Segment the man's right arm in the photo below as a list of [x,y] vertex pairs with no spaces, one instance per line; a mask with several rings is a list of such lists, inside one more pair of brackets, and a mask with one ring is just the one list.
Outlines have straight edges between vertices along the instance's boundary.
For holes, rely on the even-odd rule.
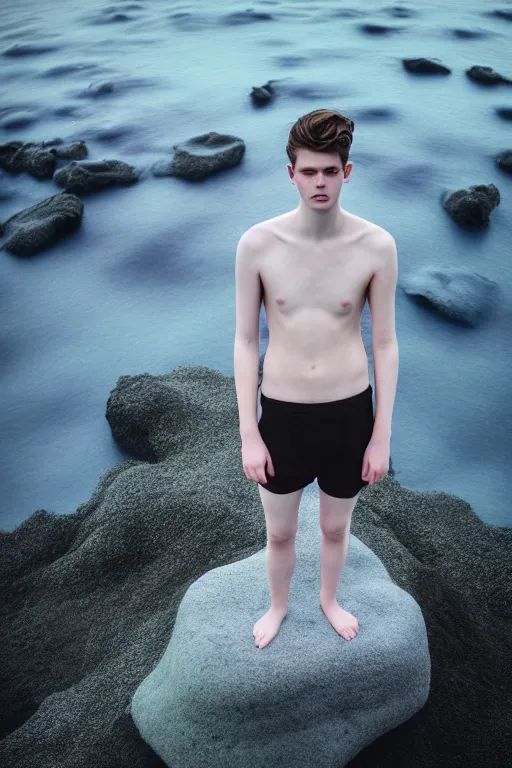
[[259,319],[262,296],[261,284],[258,266],[259,243],[258,232],[252,227],[241,236],[237,247],[235,271],[236,293],[236,329],[234,347],[234,375],[238,406],[241,438],[260,437],[257,421],[257,399],[260,350],[259,337]]

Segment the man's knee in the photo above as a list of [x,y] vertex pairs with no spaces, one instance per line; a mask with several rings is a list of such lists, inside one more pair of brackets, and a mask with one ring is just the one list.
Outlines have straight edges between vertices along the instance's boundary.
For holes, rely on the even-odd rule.
[[320,527],[323,534],[331,538],[336,538],[343,537],[350,528],[352,513],[356,505],[360,491],[352,498],[338,498],[330,496],[319,488],[320,500]]

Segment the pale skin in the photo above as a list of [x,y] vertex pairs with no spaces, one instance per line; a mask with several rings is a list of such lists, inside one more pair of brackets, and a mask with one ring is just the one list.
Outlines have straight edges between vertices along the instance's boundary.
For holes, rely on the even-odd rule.
[[[363,392],[369,385],[368,361],[361,335],[360,321],[370,283],[381,267],[383,238],[388,234],[380,227],[342,209],[338,203],[342,186],[349,179],[353,166],[349,161],[343,169],[339,155],[300,149],[294,169],[287,165],[290,180],[298,187],[300,202],[296,209],[251,227],[269,330],[269,345],[265,356],[261,390],[267,397],[296,402],[323,402],[342,399]],[[263,648],[275,637],[287,612],[288,594],[295,563],[295,537],[298,526],[298,512],[303,489],[287,494],[274,494],[258,485],[267,524],[267,567],[271,596],[271,608],[254,624],[253,633],[256,647]],[[335,631],[346,640],[352,640],[359,632],[358,619],[338,604],[336,594],[348,547],[351,517],[359,496],[347,499],[331,497],[319,489],[321,541],[320,556],[321,585],[320,606]],[[388,295],[386,318],[383,297],[379,298],[379,329],[373,325],[374,313],[372,306],[372,332],[394,334],[394,316],[390,316]],[[242,436],[242,441],[261,440],[259,432]],[[313,198],[317,194],[328,195],[325,202]],[[265,475],[251,478],[265,483]],[[270,461],[267,471],[274,472]]]

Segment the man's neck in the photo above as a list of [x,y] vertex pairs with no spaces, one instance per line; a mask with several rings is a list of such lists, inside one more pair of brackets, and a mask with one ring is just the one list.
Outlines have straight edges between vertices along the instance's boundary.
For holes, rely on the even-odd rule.
[[292,223],[294,234],[302,240],[320,244],[327,241],[332,241],[343,235],[347,225],[347,213],[338,205],[333,206],[332,209],[325,211],[317,211],[309,209],[302,199],[292,215]]

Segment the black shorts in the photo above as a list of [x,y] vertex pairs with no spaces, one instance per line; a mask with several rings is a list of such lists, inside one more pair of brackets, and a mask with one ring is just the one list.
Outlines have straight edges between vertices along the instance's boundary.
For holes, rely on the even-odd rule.
[[374,423],[371,383],[365,391],[350,397],[334,401],[315,403],[300,403],[268,398],[261,392],[261,416],[258,424],[259,432],[269,451],[275,472],[273,477],[265,464],[266,484],[258,483],[265,489],[278,494],[290,493],[303,488],[317,479],[318,485],[325,493],[338,498],[352,498],[369,482],[362,479],[362,466],[364,453],[372,435]]

